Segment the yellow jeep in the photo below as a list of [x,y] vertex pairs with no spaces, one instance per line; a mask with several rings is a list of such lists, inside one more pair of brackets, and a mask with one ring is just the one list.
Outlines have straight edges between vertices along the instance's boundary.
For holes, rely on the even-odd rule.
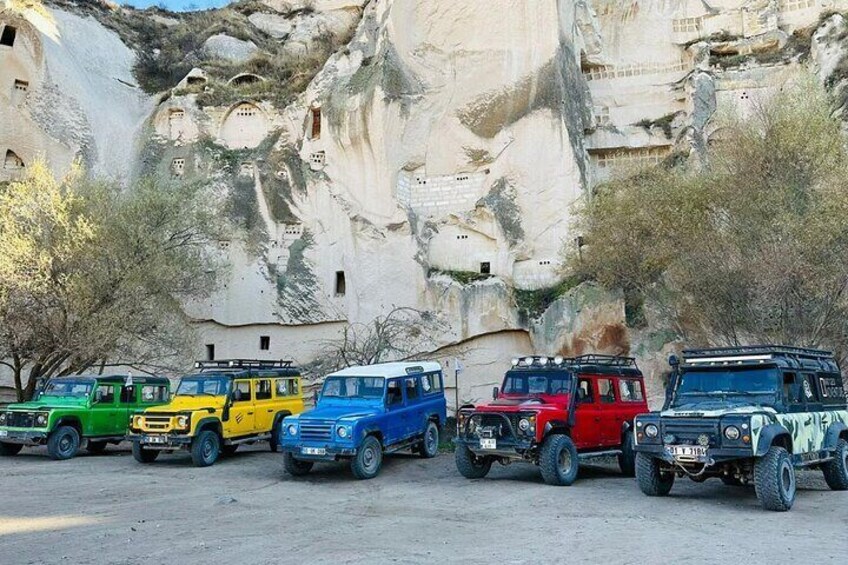
[[132,441],[134,458],[140,463],[152,463],[161,452],[171,452],[181,449],[190,451],[194,464],[201,467],[213,465],[221,453],[231,455],[243,444],[251,444],[260,441],[269,441],[271,450],[277,452],[279,445],[279,428],[284,417],[302,412],[304,407],[301,391],[300,370],[289,361],[236,360],[200,361],[196,363],[197,373],[182,378],[171,401],[167,404],[150,408],[131,416],[128,440]]

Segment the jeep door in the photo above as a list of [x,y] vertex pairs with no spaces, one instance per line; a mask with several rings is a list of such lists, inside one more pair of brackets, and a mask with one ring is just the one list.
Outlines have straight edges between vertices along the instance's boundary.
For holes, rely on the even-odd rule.
[[273,398],[272,385],[272,381],[270,377],[254,381],[255,391],[254,395],[255,399],[254,405],[255,409],[255,427],[258,432],[267,432],[271,430],[276,412],[276,404]]
[[405,407],[402,411],[402,416],[405,423],[404,439],[410,438],[416,435],[424,434],[425,406],[422,400],[421,387],[418,376],[409,376],[404,379],[404,393],[406,401]]
[[600,436],[600,445],[609,447],[619,445],[620,441],[623,418],[616,397],[616,388],[614,379],[610,377],[604,376],[595,379],[598,395],[597,414],[596,421],[598,425]]
[[406,428],[406,421],[404,418],[404,412],[405,406],[403,392],[403,378],[389,379],[386,386],[386,396],[385,398],[386,414],[384,421],[384,441],[385,445],[390,445],[401,441],[404,435]]
[[225,434],[229,437],[236,437],[248,435],[254,432],[255,424],[255,411],[251,383],[250,379],[234,380],[229,413],[229,420],[225,424]]
[[[118,419],[119,409],[117,403],[118,398],[116,393],[119,386],[113,383],[98,383],[94,390],[91,407],[89,414],[89,424],[83,434],[89,436],[100,436],[117,435],[125,433],[127,423],[126,412],[124,417],[119,424]],[[117,431],[120,424],[121,432]]]
[[587,448],[596,447],[601,444],[600,417],[599,408],[597,402],[597,394],[593,378],[583,376],[578,378],[577,382],[574,415],[574,426],[572,430],[572,438],[578,448]]

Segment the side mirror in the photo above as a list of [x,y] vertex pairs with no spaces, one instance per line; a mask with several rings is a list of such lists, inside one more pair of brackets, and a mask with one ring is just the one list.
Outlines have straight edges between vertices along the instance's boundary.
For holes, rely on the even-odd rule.
[[233,400],[237,402],[242,400],[242,394],[241,390],[236,389],[233,393]]
[[498,397],[499,392],[499,388],[497,387],[493,387],[492,394],[493,401],[494,399],[495,401]]
[[319,400],[319,394],[317,390],[313,390],[312,398],[313,402],[313,405],[317,405]]
[[668,364],[673,368],[678,366],[679,364],[679,359],[677,355],[671,354],[668,359]]
[[94,400],[95,403],[101,403],[103,398],[103,394],[102,390],[98,389],[95,393]]

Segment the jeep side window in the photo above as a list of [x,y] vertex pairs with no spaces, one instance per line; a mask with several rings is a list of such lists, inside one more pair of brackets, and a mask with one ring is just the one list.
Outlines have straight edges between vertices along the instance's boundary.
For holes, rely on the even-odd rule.
[[631,379],[619,379],[619,388],[620,400],[623,402],[641,402],[644,398],[642,387],[642,383],[640,381]]
[[95,393],[95,402],[105,404],[110,404],[114,403],[115,395],[115,389],[114,385],[99,385]]
[[804,397],[808,410],[813,409],[819,409],[821,406],[811,406],[820,404],[821,401],[819,395],[816,380],[816,375],[811,373],[806,373],[802,375],[802,389]]
[[135,403],[135,388],[134,384],[129,386],[122,386],[120,394],[120,403],[125,404]]
[[577,403],[594,403],[592,384],[591,380],[586,378],[578,379],[577,396]]
[[600,401],[603,403],[614,403],[615,401],[614,391],[612,381],[611,379],[598,379],[598,386]]
[[233,402],[246,402],[251,400],[250,389],[250,381],[235,381],[234,385],[233,396]]
[[792,411],[799,411],[803,402],[801,391],[801,384],[796,373],[792,372],[787,372],[783,374],[783,392],[785,402]]
[[167,401],[167,387],[161,386],[146,385],[142,387],[141,401],[146,403],[159,402],[163,402]]
[[405,379],[406,396],[408,401],[415,400],[420,396],[419,392],[418,381],[417,377],[409,377]]
[[432,373],[428,374],[421,375],[421,381],[424,394],[432,394],[441,393],[443,389],[441,375],[440,373]]
[[256,387],[255,400],[267,400],[272,398],[271,380],[266,379],[256,381]]
[[289,383],[289,390],[291,395],[297,395],[299,391],[298,390],[298,380],[296,379],[288,379]]
[[401,382],[398,380],[390,380],[387,385],[386,406],[392,406],[402,404],[403,400],[401,386]]
[[276,395],[279,397],[284,396],[288,396],[290,393],[290,389],[288,385],[288,379],[278,379],[276,382]]

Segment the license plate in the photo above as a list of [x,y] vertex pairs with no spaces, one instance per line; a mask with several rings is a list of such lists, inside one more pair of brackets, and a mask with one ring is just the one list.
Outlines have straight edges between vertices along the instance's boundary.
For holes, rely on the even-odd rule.
[[306,455],[326,455],[326,448],[302,447],[302,453]]
[[7,437],[8,435],[8,431],[4,430],[0,430],[0,437]]
[[707,447],[701,446],[667,446],[671,454],[676,458],[697,458],[706,456],[707,451]]
[[168,441],[166,436],[147,436],[143,439],[145,443],[158,444],[164,444]]
[[480,438],[480,449],[497,449],[497,440],[494,438]]

